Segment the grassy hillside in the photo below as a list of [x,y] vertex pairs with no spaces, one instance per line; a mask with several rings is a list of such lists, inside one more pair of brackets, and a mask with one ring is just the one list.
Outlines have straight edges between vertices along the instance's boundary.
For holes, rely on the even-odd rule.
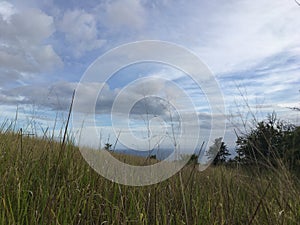
[[[123,186],[109,181],[99,175],[91,169],[82,157],[78,149],[68,142],[64,148],[58,143],[50,139],[37,139],[26,137],[21,138],[19,134],[5,132],[0,135],[0,224],[152,224],[298,224],[300,220],[300,185],[297,179],[291,174],[283,169],[279,169],[275,171],[261,172],[256,168],[212,167],[203,172],[198,172],[192,164],[185,167],[182,171],[166,181],[152,186],[138,187]],[[117,155],[121,160],[135,164],[141,164],[145,159],[136,157]]]

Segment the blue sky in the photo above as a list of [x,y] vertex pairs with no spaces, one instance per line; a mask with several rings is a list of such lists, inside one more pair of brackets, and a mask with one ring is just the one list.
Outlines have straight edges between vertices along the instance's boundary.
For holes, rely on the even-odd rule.
[[[66,116],[61,112],[68,108],[73,90],[87,69],[97,58],[111,49],[130,42],[148,40],[159,40],[174,43],[190,50],[206,64],[215,76],[223,93],[226,109],[227,127],[225,139],[229,146],[234,146],[233,128],[242,126],[239,117],[247,118],[250,109],[245,106],[245,99],[257,117],[262,118],[275,109],[280,118],[299,124],[299,114],[286,107],[300,107],[300,7],[292,0],[280,0],[226,1],[212,0],[208,1],[196,0],[187,1],[179,0],[94,0],[82,1],[68,0],[64,1],[54,0],[13,0],[0,2],[0,118],[14,118],[17,106],[19,107],[19,116],[23,123],[33,118],[43,126],[53,128],[53,122],[57,116],[63,121]],[[99,127],[106,139],[112,131],[109,113],[116,96],[134,79],[154,76],[166,77],[190,95],[204,127],[204,133],[208,128],[211,117],[205,93],[198,87],[183,72],[159,63],[142,63],[125,68],[116,73],[114,77],[106,83],[97,115]],[[157,103],[157,98],[148,101],[153,121],[153,132],[160,136],[162,129],[158,127],[163,123],[170,125],[170,115],[162,103]],[[145,110],[139,102],[135,107],[130,118],[134,118],[136,122],[134,132],[140,132],[138,125],[145,125]],[[160,82],[152,84],[160,90],[168,90],[169,83],[159,89]],[[135,94],[141,94],[142,88],[137,86],[134,94],[130,92],[129,98]],[[127,117],[120,116],[119,121],[128,121]],[[95,85],[89,89],[92,95],[94,88],[99,86]],[[143,131],[147,137],[147,129]],[[156,120],[158,114],[161,120]]]

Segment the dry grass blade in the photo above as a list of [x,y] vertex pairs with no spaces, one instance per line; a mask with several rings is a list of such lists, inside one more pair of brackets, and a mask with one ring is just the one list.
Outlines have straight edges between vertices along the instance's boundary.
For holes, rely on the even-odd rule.
[[263,200],[265,197],[267,193],[267,192],[269,189],[271,185],[271,180],[270,180],[267,187],[266,188],[263,194],[260,199],[259,203],[258,203],[256,208],[248,224],[251,225],[253,222],[256,216],[259,209],[263,202]]

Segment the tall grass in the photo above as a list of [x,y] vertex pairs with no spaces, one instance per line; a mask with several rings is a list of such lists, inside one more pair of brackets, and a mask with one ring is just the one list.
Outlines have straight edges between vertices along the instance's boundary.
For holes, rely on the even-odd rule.
[[[78,148],[67,138],[63,152],[61,144],[49,138],[22,137],[22,155],[20,154],[21,148],[21,134],[5,130],[0,133],[0,224],[150,224],[291,224],[299,224],[300,218],[300,185],[295,175],[282,168],[261,172],[257,167],[247,168],[225,167],[227,166],[211,167],[203,172],[198,172],[192,163],[186,166],[180,173],[165,181],[155,185],[140,187],[132,187],[116,184],[102,177],[90,168],[81,155]],[[143,163],[144,158],[116,155],[121,160],[137,165]]]

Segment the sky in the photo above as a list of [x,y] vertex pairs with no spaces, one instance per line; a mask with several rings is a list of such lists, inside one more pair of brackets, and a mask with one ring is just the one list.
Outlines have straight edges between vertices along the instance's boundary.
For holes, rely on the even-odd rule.
[[[153,40],[171,43],[187,50],[198,57],[211,72],[221,91],[225,106],[225,111],[219,113],[212,110],[208,95],[214,95],[215,88],[209,91],[195,83],[189,74],[171,65],[159,62],[141,62],[126,66],[117,71],[107,80],[88,82],[80,97],[83,102],[90,100],[102,90],[95,104],[94,117],[89,117],[84,104],[81,112],[85,129],[80,131],[80,141],[85,144],[99,145],[108,142],[115,143],[117,136],[120,142],[128,148],[145,149],[176,145],[175,140],[184,134],[189,136],[187,142],[198,140],[197,146],[207,139],[212,130],[212,118],[216,121],[225,119],[224,141],[229,147],[234,147],[235,135],[234,130],[243,130],[243,122],[250,126],[253,118],[264,119],[268,113],[277,112],[279,118],[300,125],[299,113],[288,108],[300,106],[300,7],[294,0],[258,0],[248,1],[192,0],[188,1],[178,0],[61,0],[13,0],[0,2],[0,117],[3,121],[15,118],[18,111],[19,125],[29,130],[59,130],[66,118],[66,113],[70,105],[72,93],[89,69],[93,67],[95,60],[112,50],[129,43],[148,40]],[[94,143],[96,138],[90,135],[93,125],[97,127],[100,143]],[[187,125],[189,131],[179,131]],[[96,71],[101,77],[101,67]],[[119,58],[111,58],[114,63]],[[189,121],[183,123],[183,118]]]

